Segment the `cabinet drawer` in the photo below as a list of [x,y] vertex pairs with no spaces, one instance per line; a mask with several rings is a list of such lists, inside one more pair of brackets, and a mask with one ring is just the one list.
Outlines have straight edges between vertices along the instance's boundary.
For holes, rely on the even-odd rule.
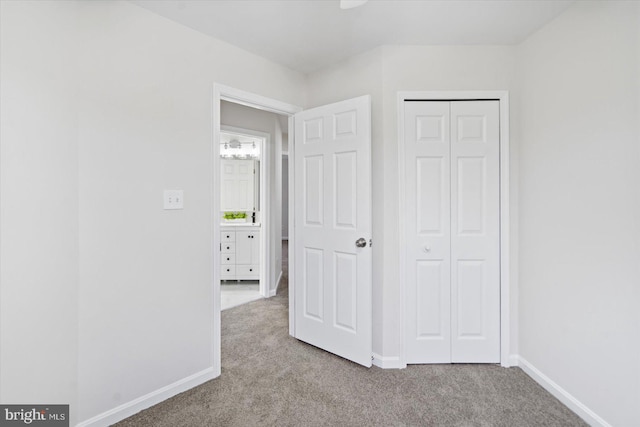
[[222,254],[221,255],[221,264],[225,265],[227,264],[231,264],[235,265],[235,254],[233,253],[224,253]]
[[227,277],[231,277],[235,278],[236,274],[236,269],[235,265],[221,265],[221,277],[223,278]]
[[235,243],[233,242],[224,242],[222,243],[221,252],[224,253],[235,253]]
[[221,234],[221,241],[222,243],[229,242],[234,242],[236,239],[236,232],[234,231],[222,231]]
[[258,278],[260,273],[259,264],[254,264],[250,265],[236,265],[236,275],[240,278],[253,277]]

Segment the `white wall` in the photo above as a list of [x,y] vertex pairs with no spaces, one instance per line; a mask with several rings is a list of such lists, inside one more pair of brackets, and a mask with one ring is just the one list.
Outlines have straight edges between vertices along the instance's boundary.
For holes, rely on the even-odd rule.
[[[85,25],[84,74],[90,77],[83,88],[85,104],[81,110],[80,131],[80,395],[81,419],[85,419],[193,374],[211,368],[213,327],[212,262],[212,90],[214,81],[295,103],[302,103],[303,79],[299,74],[189,29],[125,2],[92,2],[81,6]],[[162,211],[162,191],[166,188],[184,189],[185,210]]]
[[[281,241],[282,237],[281,222],[281,195],[282,189],[281,176],[278,178],[278,170],[281,166],[275,159],[281,159],[281,149],[282,135],[278,115],[268,112],[221,100],[221,124],[241,128],[262,132],[270,135],[270,151],[269,158],[263,158],[264,164],[269,164],[268,175],[268,184],[271,194],[270,201],[271,205],[269,222],[270,228],[269,242],[271,254],[270,265],[270,291],[275,290],[278,278],[282,270],[282,250]],[[264,212],[262,205],[260,211]]]
[[78,156],[76,82],[78,76],[74,68],[78,46],[76,12],[74,5],[60,2],[0,2],[0,123],[0,236],[0,402],[5,404],[44,403],[71,404],[74,420],[77,395],[78,324],[77,320],[78,286]]
[[640,219],[640,57],[640,4],[632,2],[578,2],[561,16],[531,37],[519,47],[519,75],[522,87],[521,109],[520,258],[520,356],[612,426],[640,425]]
[[[3,402],[71,402],[73,421],[84,421],[192,375],[210,371],[213,359],[212,230],[212,98],[214,81],[298,105],[304,104],[304,77],[298,73],[174,23],[124,1],[65,2],[2,2],[2,242],[0,288],[2,299],[1,398]],[[169,188],[184,189],[185,210],[163,211],[162,190]]]

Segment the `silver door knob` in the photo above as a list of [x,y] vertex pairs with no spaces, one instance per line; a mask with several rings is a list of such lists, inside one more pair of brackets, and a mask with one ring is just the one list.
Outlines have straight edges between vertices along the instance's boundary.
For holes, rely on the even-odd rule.
[[364,238],[359,238],[355,243],[356,247],[361,247],[359,248],[366,247],[367,242],[366,241]]

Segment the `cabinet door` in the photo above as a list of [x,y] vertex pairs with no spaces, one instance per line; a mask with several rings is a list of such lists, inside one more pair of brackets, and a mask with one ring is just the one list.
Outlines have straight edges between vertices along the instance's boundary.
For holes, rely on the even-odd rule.
[[235,244],[236,246],[236,264],[248,265],[252,264],[257,265],[260,263],[260,230],[254,230],[252,231],[237,231]]
[[261,234],[259,230],[252,232],[251,245],[252,245],[251,250],[251,264],[258,265],[260,264],[260,236]]
[[253,236],[254,233],[250,231],[236,231],[236,265],[245,265],[252,264],[253,241],[255,240]]

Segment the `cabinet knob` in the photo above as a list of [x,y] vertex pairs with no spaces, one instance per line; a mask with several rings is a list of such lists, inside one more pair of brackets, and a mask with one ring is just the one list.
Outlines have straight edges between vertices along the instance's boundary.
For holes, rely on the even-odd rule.
[[250,269],[250,272],[254,270]]

